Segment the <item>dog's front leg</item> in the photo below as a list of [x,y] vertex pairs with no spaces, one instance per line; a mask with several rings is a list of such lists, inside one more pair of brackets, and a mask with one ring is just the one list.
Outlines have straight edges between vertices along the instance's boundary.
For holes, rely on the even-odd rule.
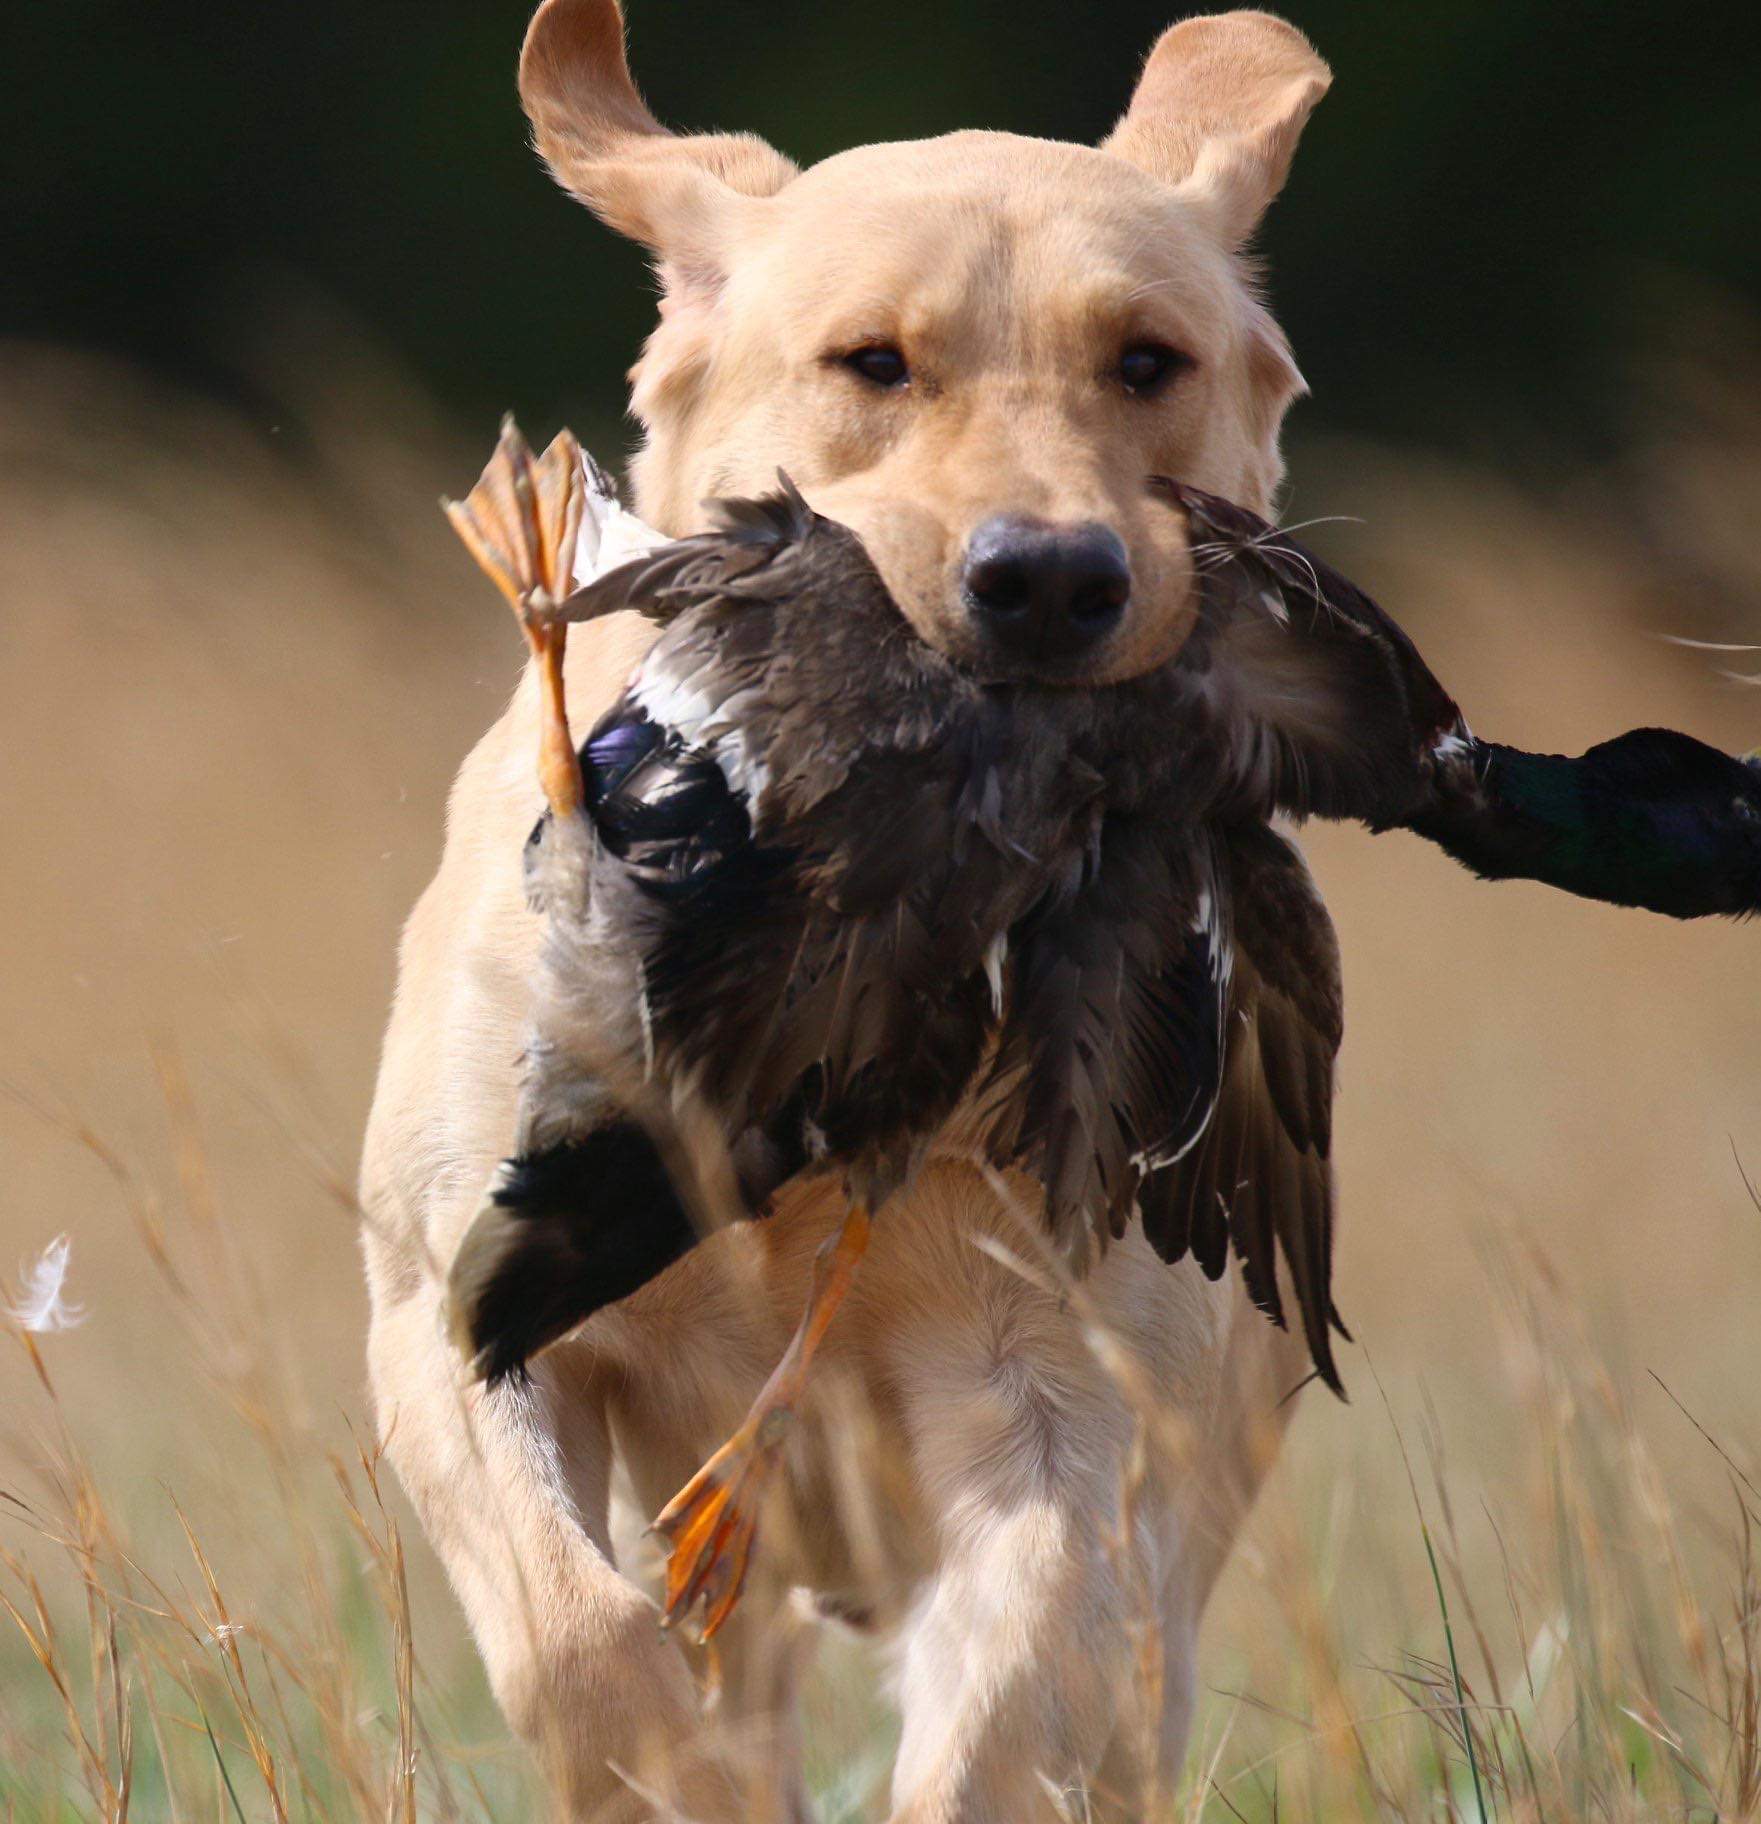
[[1025,1287],[994,1284],[981,1292],[956,1329],[945,1312],[937,1329],[900,1340],[911,1362],[907,1414],[917,1484],[927,1497],[941,1543],[938,1565],[905,1632],[898,1668],[903,1731],[893,1784],[893,1824],[1015,1824],[1080,1816],[1123,1715],[1138,1699],[1141,1667],[1163,1580],[1164,1544],[1153,1515],[1120,1525],[1135,1436],[1130,1415],[1084,1346],[1071,1315]]
[[435,1298],[419,1288],[392,1299],[378,1280],[369,1359],[385,1446],[462,1600],[501,1708],[538,1757],[561,1818],[597,1824],[632,1824],[677,1816],[702,1824],[741,1824],[757,1815],[705,1739],[695,1689],[681,1653],[661,1635],[655,1605],[615,1569],[607,1535],[610,1444],[603,1408],[588,1377],[571,1378],[568,1345],[544,1358],[529,1383],[488,1390],[465,1382],[460,1362],[444,1341]]
[[1092,1779],[1106,1752],[1135,1669],[1127,1584],[1091,1521],[1060,1501],[1035,1499],[1009,1512],[992,1512],[966,1533],[941,1571],[904,1654],[901,1687],[904,1727],[895,1774],[893,1824],[1046,1824],[1083,1816]]

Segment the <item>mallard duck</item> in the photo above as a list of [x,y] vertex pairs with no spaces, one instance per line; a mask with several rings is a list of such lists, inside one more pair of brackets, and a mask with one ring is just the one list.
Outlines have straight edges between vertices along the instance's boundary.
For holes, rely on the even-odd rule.
[[[1198,621],[1173,661],[1123,683],[1080,691],[965,670],[912,633],[853,533],[815,514],[785,477],[769,498],[720,503],[716,530],[654,549],[572,588],[583,499],[609,496],[566,437],[537,462],[512,428],[454,522],[520,613],[542,676],[545,812],[527,848],[528,892],[544,920],[516,1155],[503,1166],[450,1271],[462,1349],[490,1382],[671,1264],[719,1213],[760,1214],[774,1186],[805,1169],[842,1173],[851,1214],[821,1256],[802,1325],[745,1424],[656,1521],[669,1543],[668,1620],[702,1602],[707,1637],[734,1607],[752,1547],[758,1500],[819,1344],[882,1211],[961,1102],[975,1099],[988,1160],[1039,1180],[1050,1239],[1077,1273],[1137,1212],[1158,1253],[1220,1275],[1233,1248],[1254,1302],[1281,1325],[1280,1259],[1317,1375],[1340,1390],[1332,1349],[1330,1120],[1342,1001],[1334,931],[1299,853],[1270,820],[1319,816],[1416,830],[1486,877],[1529,876],[1580,894],[1687,916],[1761,905],[1761,773],[1678,734],[1643,729],[1572,761],[1479,742],[1402,631],[1343,576],[1244,509],[1170,480],[1158,484],[1187,517],[1199,576]],[[628,688],[577,751],[569,735],[559,660],[568,625],[627,608],[662,629]]]

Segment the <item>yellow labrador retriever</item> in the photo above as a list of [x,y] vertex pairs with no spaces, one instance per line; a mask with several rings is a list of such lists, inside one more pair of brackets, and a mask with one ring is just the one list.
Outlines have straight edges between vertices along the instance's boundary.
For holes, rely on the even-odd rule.
[[[659,1629],[654,1601],[614,1552],[609,1520],[615,1464],[651,1515],[727,1433],[755,1395],[800,1312],[815,1247],[844,1212],[833,1182],[788,1188],[767,1221],[724,1231],[541,1358],[529,1383],[488,1393],[466,1381],[441,1312],[447,1263],[513,1133],[525,981],[538,929],[522,898],[520,847],[539,810],[532,673],[459,773],[439,872],[410,919],[363,1165],[373,1385],[386,1444],[464,1603],[502,1707],[542,1759],[562,1815],[580,1819],[803,1817],[790,1692],[812,1598],[890,1642],[902,1721],[890,1816],[917,1824],[1146,1815],[1176,1774],[1192,1708],[1194,1637],[1209,1591],[1278,1438],[1279,1399],[1305,1372],[1299,1350],[1249,1307],[1236,1279],[1163,1266],[1134,1231],[1073,1291],[1042,1264],[1012,1193],[949,1143],[887,1215],[828,1353],[824,1395],[791,1465],[793,1525],[775,1533],[714,1667]],[[631,84],[616,0],[544,0],[524,45],[519,88],[542,154],[565,187],[657,258],[661,319],[634,371],[633,405],[647,435],[634,469],[634,507],[664,533],[693,530],[706,496],[765,492],[783,466],[818,509],[857,530],[920,637],[959,658],[974,639],[973,562],[1002,553],[1054,618],[1092,585],[1091,559],[1125,607],[1084,672],[1099,682],[1160,663],[1186,635],[1191,568],[1181,519],[1145,480],[1171,474],[1266,512],[1280,477],[1279,427],[1302,382],[1242,254],[1330,74],[1295,28],[1257,11],[1187,19],[1156,44],[1125,117],[1098,150],[983,131],[853,150],[805,171],[749,135],[673,136],[658,125]],[[621,616],[575,641],[568,684],[582,727],[618,693],[650,635]]]

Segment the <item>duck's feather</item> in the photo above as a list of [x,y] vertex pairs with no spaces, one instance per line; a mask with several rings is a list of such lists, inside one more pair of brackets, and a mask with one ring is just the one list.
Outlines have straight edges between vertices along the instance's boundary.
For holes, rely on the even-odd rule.
[[658,1147],[638,1123],[620,1119],[584,1135],[506,1160],[497,1173],[485,1208],[473,1223],[449,1270],[452,1300],[474,1371],[493,1383],[518,1373],[528,1359],[593,1312],[645,1284],[695,1245],[696,1229]]
[[800,584],[787,561],[778,569],[778,560],[797,556],[817,521],[789,478],[779,472],[779,492],[773,496],[712,502],[719,524],[714,531],[664,543],[637,522],[632,522],[645,537],[627,541],[634,550],[624,561],[602,566],[553,612],[556,619],[579,623],[628,609],[666,625],[690,608],[721,597],[774,600]]
[[1404,827],[1430,839],[1483,878],[1533,878],[1573,894],[1681,917],[1750,916],[1761,901],[1761,771],[1670,729],[1636,729],[1574,757],[1532,753],[1476,738],[1405,632],[1363,592],[1294,539],[1227,501],[1175,483],[1163,485],[1189,517],[1201,595],[1197,629],[1172,668],[1188,685],[1196,722],[1210,721],[1210,739],[1227,757],[1221,798],[1236,790],[1288,813],[1358,819],[1374,830]]
[[1227,902],[1207,831],[1170,830],[1151,819],[1114,817],[1103,822],[1087,855],[1009,932],[1003,1022],[985,1090],[987,1146],[997,1163],[1027,1166],[1045,1187],[1046,1216],[1054,1238],[1077,1267],[1085,1260],[1091,1233],[1102,1244],[1123,1232],[1142,1175],[1181,1158],[1200,1136],[1214,1107],[1222,1069],[1223,1021],[1230,969]]
[[650,717],[633,692],[582,749],[591,817],[640,897],[628,933],[639,955],[648,1040],[666,1075],[690,1081],[707,1100],[793,1154],[820,1152],[844,1161],[877,1199],[908,1174],[918,1149],[950,1113],[979,1065],[991,1025],[981,926],[946,912],[950,897],[971,895],[1002,919],[1010,902],[995,880],[977,887],[947,856],[900,866],[927,796],[951,797],[957,782],[944,768],[866,810],[848,808],[832,822],[840,840],[828,849],[795,823],[768,835],[754,824],[749,799],[719,763],[714,745],[691,745]]
[[1295,540],[1234,504],[1184,485],[1162,484],[1189,516],[1199,594],[1199,620],[1175,667],[1191,686],[1195,711],[1212,722],[1230,759],[1231,785],[1243,814],[1263,817],[1269,811],[1359,820],[1380,829],[1402,821],[1431,794],[1437,764],[1457,749],[1466,733],[1459,710],[1400,627],[1355,585]]
[[[1281,916],[1294,892],[1298,927],[1311,911],[1306,875],[1270,833],[1223,836],[1230,815],[1263,815],[1283,795],[1329,811],[1363,797],[1346,734],[1372,717],[1388,654],[1368,633],[1341,629],[1312,602],[1294,628],[1234,587],[1211,590],[1197,650],[1178,670],[1078,703],[1066,692],[983,688],[912,637],[855,539],[788,494],[727,509],[724,528],[624,566],[582,591],[570,614],[636,606],[666,624],[630,687],[582,749],[590,815],[617,873],[620,937],[637,954],[650,1071],[726,1112],[734,1149],[762,1134],[767,1157],[835,1161],[874,1200],[903,1182],[995,1048],[981,1090],[990,1158],[1040,1177],[1051,1231],[1074,1265],[1122,1231],[1141,1187],[1158,1245],[1220,1271],[1231,1234],[1257,1301],[1277,1311],[1280,1249],[1304,1312],[1328,1304],[1327,1107],[1332,1051],[1276,945],[1291,940],[1250,901],[1271,883]],[[1262,952],[1258,968],[1231,980],[1238,916]],[[1316,1360],[1333,1380],[1323,1321]],[[1172,1185],[1184,1187],[1179,1214],[1165,1213]]]
[[1317,1371],[1330,1387],[1340,1390],[1328,1329],[1340,1329],[1330,1293],[1334,1193],[1330,1157],[1333,1066],[1342,1030],[1342,1000],[1337,945],[1332,925],[1301,856],[1284,838],[1263,825],[1232,828],[1219,839],[1233,934],[1233,971],[1229,982],[1222,1077],[1214,1115],[1195,1146],[1180,1161],[1148,1178],[1139,1195],[1146,1235],[1165,1259],[1177,1260],[1190,1250],[1209,1277],[1218,1277],[1232,1244],[1254,1302],[1282,1326],[1286,1321],[1279,1283],[1280,1258]]

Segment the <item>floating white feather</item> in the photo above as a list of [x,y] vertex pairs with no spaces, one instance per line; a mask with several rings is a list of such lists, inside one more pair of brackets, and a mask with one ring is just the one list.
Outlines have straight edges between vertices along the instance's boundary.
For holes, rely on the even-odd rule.
[[71,1238],[64,1233],[51,1240],[37,1260],[24,1270],[19,1300],[5,1307],[8,1317],[22,1329],[33,1334],[50,1334],[73,1329],[86,1319],[85,1307],[68,1301],[65,1294],[71,1255]]

